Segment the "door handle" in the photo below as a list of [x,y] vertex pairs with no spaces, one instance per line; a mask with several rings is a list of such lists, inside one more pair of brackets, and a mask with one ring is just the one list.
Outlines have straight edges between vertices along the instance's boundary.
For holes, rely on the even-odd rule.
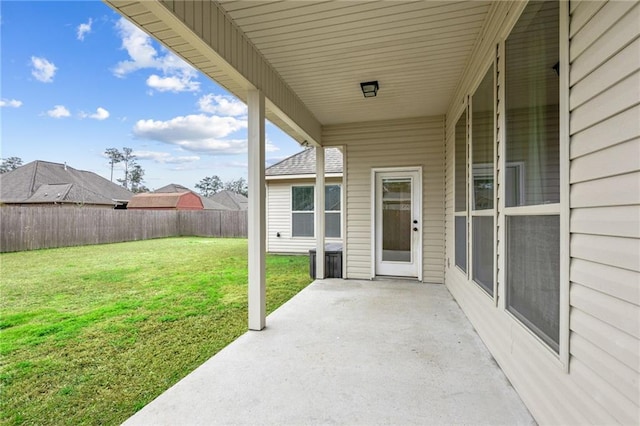
[[415,227],[414,226],[413,231],[418,231],[418,229],[419,228]]
[[419,222],[417,220],[413,220],[413,224],[417,224]]

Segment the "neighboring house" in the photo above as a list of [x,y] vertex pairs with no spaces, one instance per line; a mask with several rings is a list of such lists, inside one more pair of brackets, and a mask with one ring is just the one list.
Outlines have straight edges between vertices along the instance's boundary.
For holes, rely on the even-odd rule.
[[129,202],[127,208],[129,210],[203,210],[204,206],[199,196],[190,191],[175,193],[142,193],[134,195]]
[[[305,253],[316,247],[315,230],[315,210],[314,206],[315,190],[315,148],[308,148],[281,161],[267,168],[265,172],[267,189],[267,251],[275,253]],[[342,243],[342,208],[343,203],[342,184],[342,154],[338,148],[327,148],[325,152],[325,235],[328,243]]]
[[[342,147],[344,158],[344,278],[366,279],[402,276],[431,284],[445,284],[539,424],[640,424],[640,107],[640,2],[636,1],[300,2],[134,1],[105,0],[110,5],[247,104],[249,184],[249,328],[259,330],[265,327],[265,244],[264,119],[268,119],[301,143],[321,147]],[[398,241],[387,242],[385,229],[397,229]],[[317,255],[318,276],[322,276],[323,257]],[[316,236],[318,249],[323,250],[324,236]],[[432,313],[424,306],[425,324]],[[318,169],[323,170],[322,155],[318,155]],[[502,409],[497,395],[494,409]]]
[[227,207],[230,210],[235,210],[244,211],[248,209],[248,198],[241,194],[226,190],[218,192],[209,197],[212,200]]
[[14,170],[0,175],[0,203],[15,205],[72,205],[111,208],[125,205],[134,193],[92,172],[76,169],[65,164],[37,160],[24,165]]
[[[205,210],[231,210],[228,207],[220,203],[209,198],[196,193],[196,195],[200,198],[202,203]],[[184,186],[177,184],[170,184],[155,190],[154,193],[172,193],[191,192],[195,193],[196,192]]]

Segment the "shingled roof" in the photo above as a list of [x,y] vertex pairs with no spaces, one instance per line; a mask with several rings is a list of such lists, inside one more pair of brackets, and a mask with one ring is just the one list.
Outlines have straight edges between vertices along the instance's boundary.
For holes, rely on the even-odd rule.
[[114,206],[115,200],[122,201],[128,200],[134,195],[130,191],[90,171],[79,170],[63,164],[37,160],[29,163],[14,170],[0,175],[0,202],[9,204],[50,203],[105,205]]
[[[185,191],[183,192],[166,192],[140,193],[133,196],[129,202],[127,208],[130,209],[180,209],[181,205],[188,210],[199,210],[203,209],[203,206],[199,196],[191,191]],[[187,204],[183,204],[183,197],[187,197]],[[189,199],[199,203],[198,205],[192,204]]]
[[205,210],[230,210],[232,209],[220,202],[207,197],[202,196],[189,188],[179,184],[175,184],[171,183],[152,192],[157,193],[172,193],[189,192],[193,192],[197,194],[200,198],[203,204]]
[[[316,162],[315,148],[310,148],[293,155],[269,167],[265,171],[265,176],[301,175],[315,175],[316,167],[315,160]],[[325,148],[325,173],[342,173],[343,169],[343,159],[342,152],[337,148]]]
[[216,202],[224,205],[231,210],[241,210],[243,211],[248,209],[248,198],[241,194],[226,190],[224,190],[212,195],[210,198]]

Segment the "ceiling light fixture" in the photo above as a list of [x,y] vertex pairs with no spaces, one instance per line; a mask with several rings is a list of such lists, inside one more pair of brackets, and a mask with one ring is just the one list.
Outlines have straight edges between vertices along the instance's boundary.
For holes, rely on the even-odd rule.
[[361,89],[365,98],[371,97],[375,97],[377,94],[378,89],[379,91],[379,85],[377,79],[376,81],[372,81],[360,83]]

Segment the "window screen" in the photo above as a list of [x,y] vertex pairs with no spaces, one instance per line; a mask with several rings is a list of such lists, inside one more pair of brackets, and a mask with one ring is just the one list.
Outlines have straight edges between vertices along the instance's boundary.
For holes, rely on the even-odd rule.
[[473,242],[473,277],[474,281],[481,285],[490,295],[493,295],[494,277],[494,251],[493,249],[494,245],[493,228],[494,230],[493,216],[477,216],[472,218]]
[[507,308],[555,350],[558,351],[559,329],[560,236],[560,218],[556,215],[548,216],[507,216],[507,243],[506,272],[508,285],[507,290]]
[[466,272],[467,270],[467,255],[466,251],[467,245],[467,231],[466,216],[455,216],[455,264],[459,267]]

